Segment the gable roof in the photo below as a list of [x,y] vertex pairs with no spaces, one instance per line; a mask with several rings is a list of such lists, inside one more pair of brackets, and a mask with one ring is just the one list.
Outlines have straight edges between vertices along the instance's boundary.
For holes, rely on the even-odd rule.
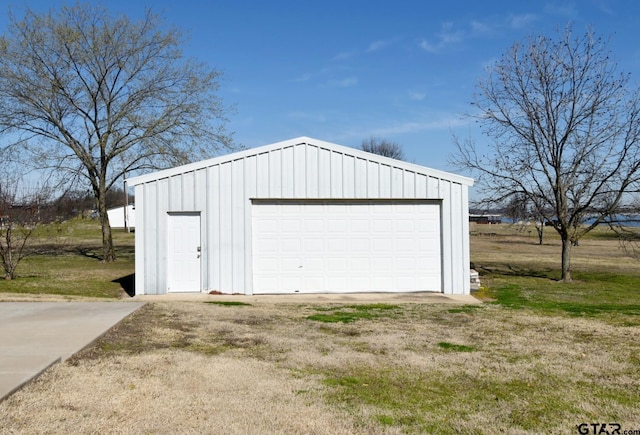
[[257,147],[213,158],[130,178],[125,181],[129,186],[133,186],[205,168],[211,166],[269,152],[275,150],[306,144],[368,161],[372,161],[393,167],[447,180],[469,186],[473,185],[474,180],[471,178],[410,163],[367,152],[357,149],[302,136],[284,141]]

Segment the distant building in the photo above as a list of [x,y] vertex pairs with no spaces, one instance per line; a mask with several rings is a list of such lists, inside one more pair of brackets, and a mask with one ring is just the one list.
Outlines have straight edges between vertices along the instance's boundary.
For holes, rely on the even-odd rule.
[[107,211],[110,224],[111,228],[122,228],[135,229],[135,208],[132,204],[126,207],[126,214],[124,206],[111,209]]
[[502,216],[500,215],[470,214],[469,219],[470,222],[475,222],[479,224],[498,224],[502,223]]

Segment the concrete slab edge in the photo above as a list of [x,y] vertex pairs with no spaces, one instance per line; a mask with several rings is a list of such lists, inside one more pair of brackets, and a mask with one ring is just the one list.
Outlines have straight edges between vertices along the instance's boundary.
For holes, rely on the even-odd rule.
[[120,323],[132,315],[136,312],[141,308],[147,304],[144,301],[141,305],[119,320],[110,326],[102,333],[86,344],[86,345],[79,349],[67,358],[65,360],[69,359],[74,356],[83,351],[91,346],[105,335]]
[[[0,403],[8,398],[12,395],[32,382],[53,366],[63,361],[63,357],[59,357],[40,370],[32,376],[24,381],[8,392],[7,394],[0,398]],[[121,322],[133,314],[145,305],[147,303],[142,303],[139,307],[132,311],[127,315],[112,325],[108,328],[101,334],[96,337],[88,343],[83,347],[72,354],[68,359],[86,349],[92,345],[106,334]]]
[[59,357],[47,365],[30,377],[21,383],[11,390],[5,395],[0,398],[0,403],[8,398],[12,395],[40,377],[43,373],[50,369],[53,366],[61,362],[63,358]]

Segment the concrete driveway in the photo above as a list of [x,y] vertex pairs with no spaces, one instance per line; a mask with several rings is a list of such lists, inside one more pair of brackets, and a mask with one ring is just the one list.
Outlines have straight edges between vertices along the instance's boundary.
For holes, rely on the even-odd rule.
[[67,359],[90,344],[127,316],[142,306],[144,302],[0,302],[0,402],[39,375],[53,364]]

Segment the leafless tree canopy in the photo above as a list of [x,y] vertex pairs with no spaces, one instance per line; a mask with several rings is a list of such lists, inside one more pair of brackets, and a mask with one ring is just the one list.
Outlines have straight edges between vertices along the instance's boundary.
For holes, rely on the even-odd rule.
[[[581,237],[618,210],[630,192],[637,191],[640,172],[640,149],[638,145],[640,130],[640,108],[638,90],[629,88],[629,75],[616,73],[616,66],[607,49],[607,43],[590,31],[578,37],[569,28],[556,39],[545,36],[531,37],[526,44],[516,44],[502,56],[479,83],[475,103],[478,121],[485,134],[491,141],[487,153],[480,153],[473,141],[455,139],[459,150],[453,160],[461,166],[475,170],[487,199],[503,203],[515,195],[523,197],[551,223],[562,239],[562,280],[571,281],[570,257],[572,247]],[[586,217],[592,218],[589,224],[584,224]]]
[[49,189],[45,186],[31,190],[28,195],[24,194],[20,195],[18,187],[18,178],[12,179],[4,175],[0,180],[0,265],[4,271],[4,279],[9,280],[14,279],[16,270],[23,259],[35,252],[32,242],[32,236],[37,226],[41,220],[40,207],[48,202],[50,195]]
[[365,151],[387,157],[399,160],[404,160],[405,158],[401,145],[383,138],[375,137],[371,137],[362,141],[361,149]]
[[26,155],[38,168],[50,168],[83,178],[91,186],[103,227],[104,261],[115,260],[105,202],[106,192],[127,173],[153,168],[172,166],[215,154],[221,149],[231,147],[231,137],[224,128],[226,110],[216,93],[221,74],[207,66],[184,57],[181,47],[185,40],[178,30],[166,26],[159,17],[148,11],[141,21],[133,21],[125,16],[113,17],[102,7],[79,4],[40,15],[28,9],[21,20],[12,16],[8,33],[0,39],[0,127],[19,134],[13,150],[4,150],[5,155]]

